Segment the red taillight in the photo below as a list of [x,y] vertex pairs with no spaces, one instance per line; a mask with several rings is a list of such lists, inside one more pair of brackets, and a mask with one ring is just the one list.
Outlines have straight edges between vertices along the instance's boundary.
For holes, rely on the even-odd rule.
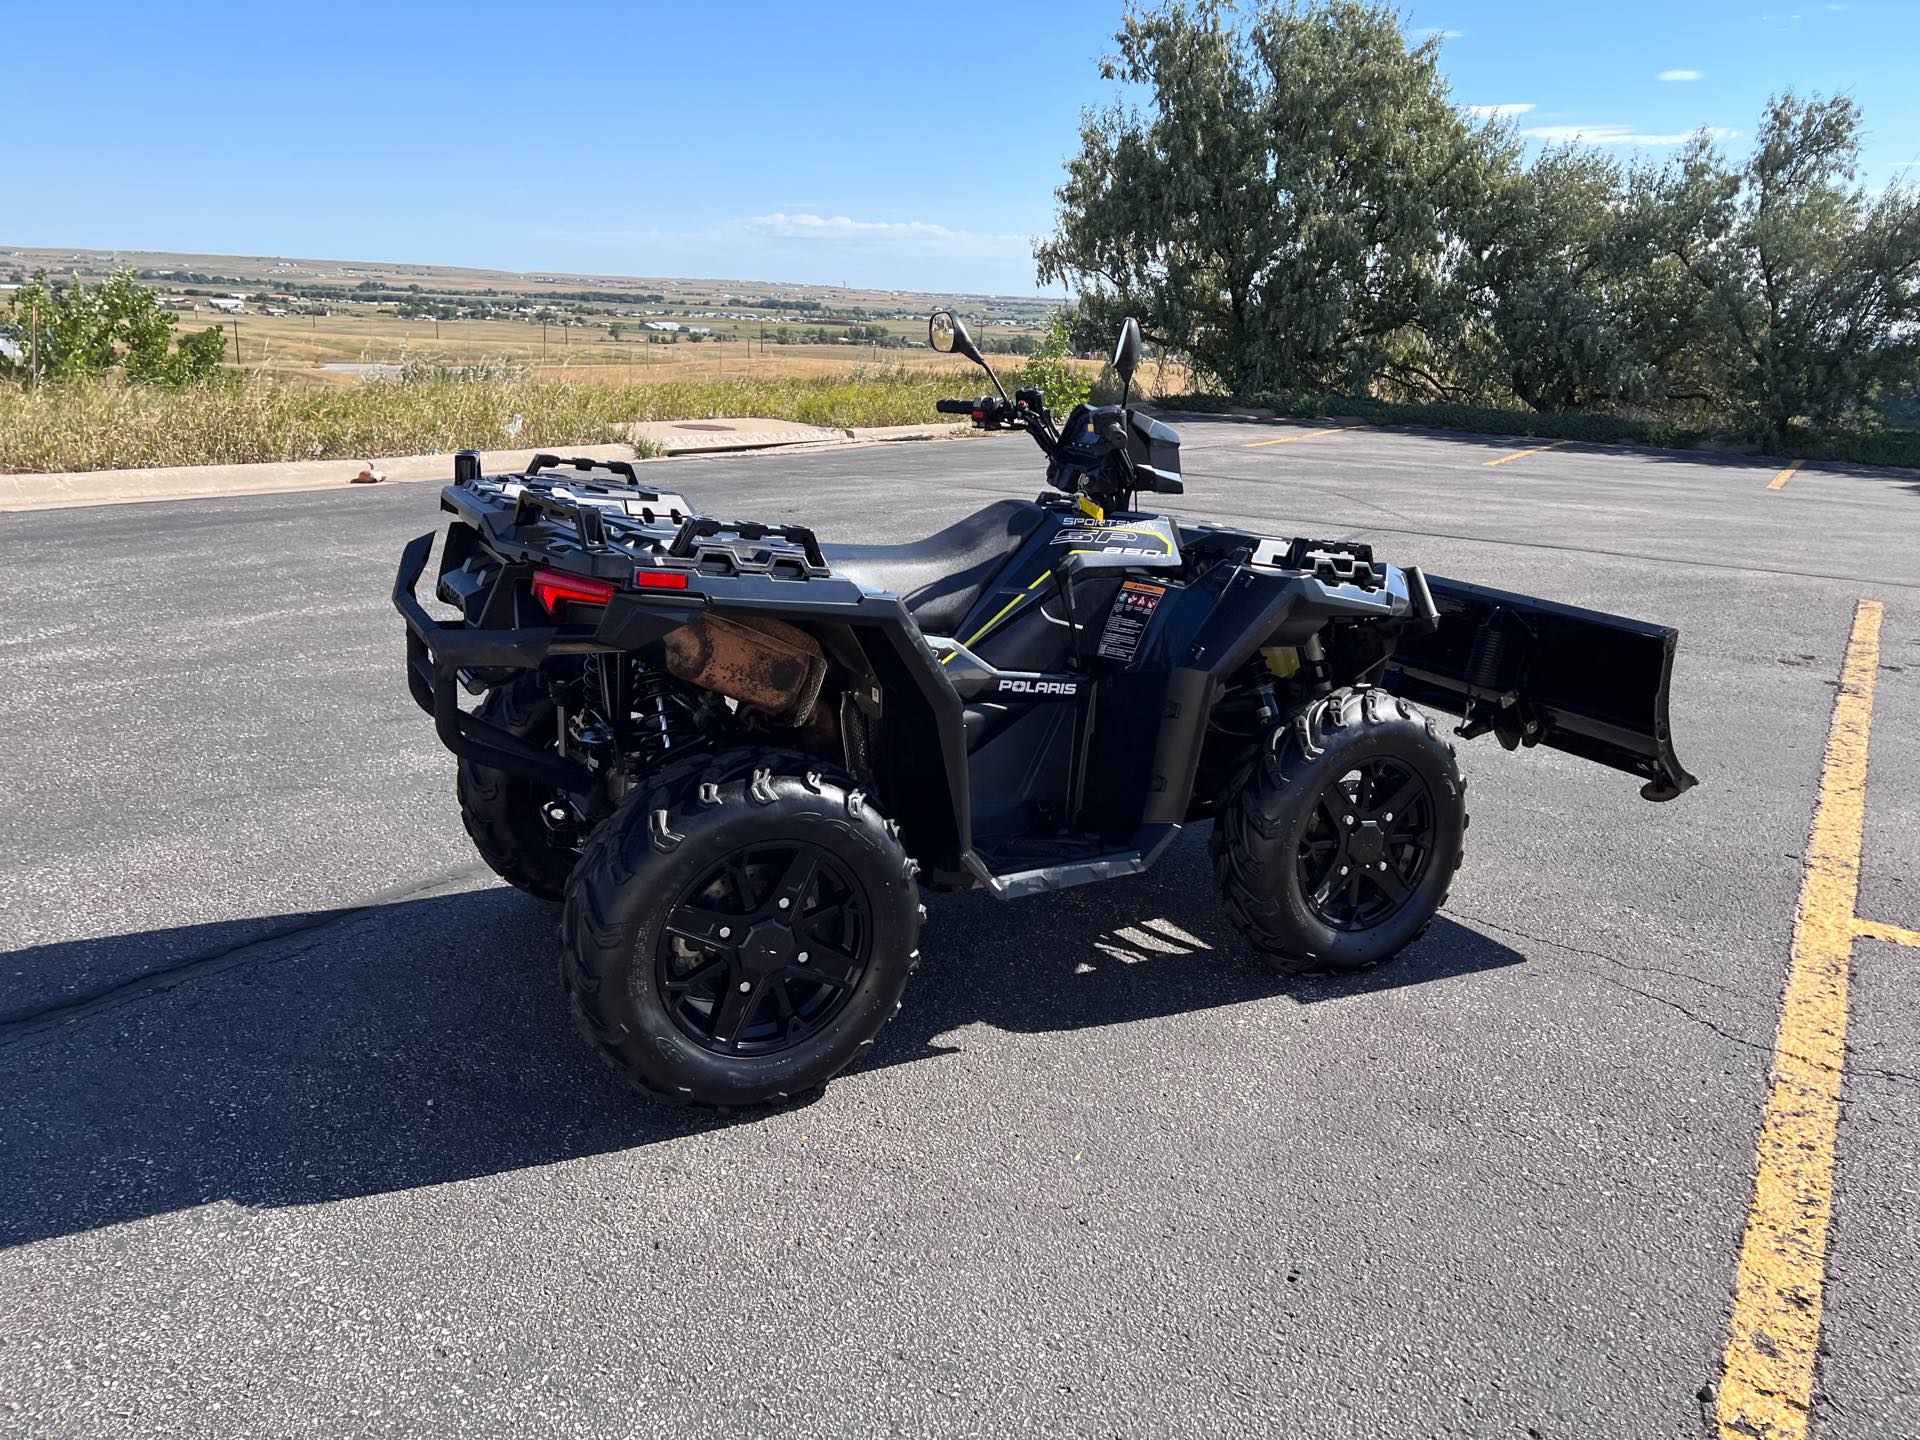
[[542,569],[535,572],[531,581],[533,595],[548,613],[559,619],[563,606],[570,602],[591,605],[605,605],[619,588],[611,582]]
[[640,588],[684,590],[688,587],[688,573],[679,571],[641,568],[636,570],[634,580],[635,585]]

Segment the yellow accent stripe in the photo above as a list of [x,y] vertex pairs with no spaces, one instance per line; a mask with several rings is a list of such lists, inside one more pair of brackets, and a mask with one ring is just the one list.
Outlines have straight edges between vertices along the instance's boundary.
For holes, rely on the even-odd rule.
[[1249,443],[1243,448],[1259,448],[1296,442],[1345,432],[1366,427],[1359,425],[1346,425],[1318,430],[1267,441]]
[[1869,734],[1883,605],[1866,599],[1858,603],[1836,698],[1817,805],[1810,834],[1769,1093],[1758,1139],[1754,1193],[1741,1252],[1716,1413],[1721,1440],[1805,1440],[1808,1430],[1819,1338],[1847,1023],[1847,995],[1864,826]]
[[1860,938],[1882,941],[1920,949],[1920,932],[1880,922],[1856,918],[1854,924],[1854,934]]
[[1790,479],[1801,467],[1804,462],[1796,460],[1776,475],[1766,488],[1777,491],[1784,488]]
[[[1022,603],[1033,590],[1052,578],[1052,571],[1047,571],[1038,576],[1028,587],[1026,591],[1018,594],[962,644],[969,648],[976,643],[1003,618],[1018,605]],[[951,651],[941,660],[943,664],[948,663],[959,651]]]
[[1489,467],[1496,466],[1553,449],[1571,442],[1567,439],[1560,439],[1538,446],[1506,454],[1484,461],[1484,465]]

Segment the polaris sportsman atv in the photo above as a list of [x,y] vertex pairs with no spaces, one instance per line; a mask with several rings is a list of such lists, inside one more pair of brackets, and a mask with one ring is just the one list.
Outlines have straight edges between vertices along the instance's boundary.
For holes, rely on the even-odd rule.
[[[483,859],[511,884],[562,904],[560,971],[576,1017],[598,1054],[640,1088],[657,1096],[726,1106],[774,1101],[818,1087],[862,1054],[897,1007],[919,955],[919,886],[983,889],[1006,900],[1141,873],[1187,825],[1208,821],[1220,900],[1255,952],[1282,973],[1355,970],[1388,959],[1429,924],[1460,862],[1467,819],[1453,747],[1416,703],[1459,717],[1458,735],[1550,746],[1641,777],[1648,799],[1670,799],[1695,782],[1679,764],[1667,725],[1673,630],[1443,579],[1378,561],[1367,546],[1191,522],[1135,508],[1136,496],[1182,493],[1178,434],[1126,404],[1078,407],[1058,426],[1037,390],[1007,395],[957,318],[943,310],[930,320],[931,345],[985,367],[994,391],[938,407],[987,427],[1025,429],[1046,456],[1048,494],[999,501],[915,544],[823,546],[807,528],[711,518],[620,464],[537,456],[525,474],[485,477],[474,451],[457,456],[436,592],[461,618],[434,619],[414,597],[434,536],[406,547],[393,597],[408,626],[409,687],[459,761],[457,787],[465,824]],[[1128,319],[1113,364],[1129,386],[1142,340]]]

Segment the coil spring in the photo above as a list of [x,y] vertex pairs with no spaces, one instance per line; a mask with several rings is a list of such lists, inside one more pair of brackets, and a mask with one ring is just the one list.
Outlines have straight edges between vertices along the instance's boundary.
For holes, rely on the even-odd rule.
[[693,706],[673,677],[634,661],[630,674],[630,727],[627,751],[649,770],[664,761],[668,755],[698,744],[704,739],[697,724]]
[[1491,621],[1476,632],[1467,667],[1467,680],[1470,687],[1477,690],[1500,691],[1505,689],[1507,642],[1505,630]]

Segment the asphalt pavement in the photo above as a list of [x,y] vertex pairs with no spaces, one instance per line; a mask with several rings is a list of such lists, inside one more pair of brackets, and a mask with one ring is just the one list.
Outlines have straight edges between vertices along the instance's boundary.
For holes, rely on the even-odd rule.
[[[805,1106],[742,1118],[653,1110],[617,1087],[571,1032],[554,973],[554,910],[494,882],[460,830],[449,759],[405,692],[401,627],[387,600],[401,544],[440,523],[429,485],[0,515],[0,853],[0,1429],[35,1435],[1501,1436],[1694,1437],[1710,1433],[1812,813],[1856,601],[1884,601],[1858,913],[1920,929],[1920,475],[1809,466],[1775,490],[1770,462],[1565,445],[1490,466],[1529,441],[1185,419],[1186,514],[1372,542],[1387,560],[1679,627],[1673,710],[1679,753],[1702,785],[1671,805],[1646,804],[1629,778],[1555,753],[1462,745],[1474,825],[1444,919],[1397,962],[1356,979],[1282,982],[1256,964],[1212,902],[1202,835],[1187,834],[1149,877],[1020,902],[931,896],[922,967],[872,1060]],[[1874,939],[1857,945],[1813,1433],[1822,1438],[1920,1435],[1920,1045],[1911,1022],[1920,950]],[[664,462],[647,472],[717,513],[809,523],[827,540],[902,541],[1043,482],[1037,451],[1011,438]]]

